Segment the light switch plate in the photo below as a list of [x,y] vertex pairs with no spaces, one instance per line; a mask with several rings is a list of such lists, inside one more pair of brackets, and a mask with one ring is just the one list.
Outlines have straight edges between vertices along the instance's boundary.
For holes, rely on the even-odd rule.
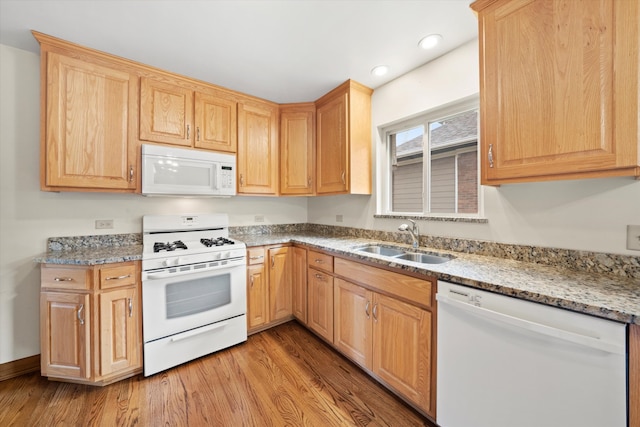
[[265,218],[264,219],[264,215],[255,215],[254,217],[254,221],[257,222],[264,222]]
[[640,225],[627,225],[627,249],[632,250],[640,250]]

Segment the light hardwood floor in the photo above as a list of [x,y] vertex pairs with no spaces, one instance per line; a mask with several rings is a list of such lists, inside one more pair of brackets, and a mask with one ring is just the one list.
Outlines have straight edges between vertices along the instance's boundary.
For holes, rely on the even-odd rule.
[[249,337],[247,342],[147,378],[142,375],[104,387],[96,387],[48,381],[35,373],[0,382],[0,426],[160,426],[430,426],[435,426],[370,378],[360,369],[294,321]]

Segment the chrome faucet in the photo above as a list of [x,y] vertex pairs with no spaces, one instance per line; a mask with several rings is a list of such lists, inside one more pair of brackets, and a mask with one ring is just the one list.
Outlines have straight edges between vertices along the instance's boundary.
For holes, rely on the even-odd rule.
[[415,221],[410,219],[408,220],[412,223],[412,227],[410,229],[408,224],[403,224],[398,227],[398,230],[403,231],[408,231],[410,234],[412,238],[412,248],[417,249],[419,245],[420,234],[419,233],[419,228]]

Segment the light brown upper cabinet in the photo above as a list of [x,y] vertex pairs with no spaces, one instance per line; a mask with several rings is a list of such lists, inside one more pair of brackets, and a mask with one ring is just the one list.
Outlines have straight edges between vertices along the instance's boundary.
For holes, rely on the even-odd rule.
[[640,6],[637,1],[617,0],[598,0],[579,2],[552,0],[479,0],[471,5],[479,17],[480,72],[480,99],[482,183],[488,184],[614,176],[640,176],[640,148],[638,123],[639,75],[639,40]]
[[187,84],[182,84],[178,81],[172,82],[151,78],[141,77],[140,116],[140,140],[235,153],[237,149],[237,138],[236,127],[237,117],[235,100],[228,98],[212,89],[195,90]]
[[303,103],[301,104],[290,104],[280,105],[280,193],[284,195],[313,195],[314,191],[315,175],[315,159],[314,155],[315,143],[315,103]]
[[251,100],[238,102],[238,133],[237,182],[239,194],[278,195],[278,146],[278,105],[267,102],[262,102]]
[[135,74],[83,49],[77,47],[69,49],[55,39],[39,33],[33,32],[41,47],[41,146],[41,189],[48,191],[135,191],[138,165],[135,140],[138,81]]
[[317,178],[316,189],[316,194],[371,194],[371,98],[372,90],[352,80],[349,80],[316,101],[316,118],[317,122],[316,133],[316,174]]

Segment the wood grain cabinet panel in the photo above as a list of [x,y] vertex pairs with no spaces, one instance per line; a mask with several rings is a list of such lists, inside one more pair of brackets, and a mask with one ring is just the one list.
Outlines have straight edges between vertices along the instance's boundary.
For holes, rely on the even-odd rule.
[[129,141],[137,98],[137,77],[132,73],[103,65],[86,58],[81,60],[61,52],[55,52],[41,40],[42,47],[44,106],[46,113],[43,129],[43,156],[41,172],[42,190],[77,189],[123,190],[135,190],[136,184],[134,177],[137,167],[134,143]]
[[280,106],[280,193],[284,195],[310,195],[314,194],[315,172],[315,106],[312,102],[303,104],[288,104]]
[[373,305],[373,293],[362,287],[338,278],[335,279],[334,292],[334,344],[337,349],[360,365],[368,368],[372,368],[373,346],[373,324],[371,320]]
[[90,360],[90,354],[91,308],[88,294],[74,293],[42,292],[40,298],[41,327],[40,331],[41,345],[41,375],[46,376],[82,380],[88,379],[92,374]]
[[301,323],[306,324],[307,322],[307,249],[302,247],[293,246],[292,269],[292,313]]
[[638,57],[639,44],[640,8],[638,1],[598,0],[579,2],[552,0],[479,0],[471,6],[478,12],[480,41],[481,103],[480,107],[481,133],[482,183],[487,184],[627,175],[640,176],[640,141],[638,137],[639,62]]
[[308,327],[327,340],[332,343],[334,338],[334,277],[321,271],[310,268],[308,270],[308,280],[307,323]]
[[248,333],[265,325],[269,322],[269,301],[268,282],[264,264],[254,264],[247,267],[248,276],[247,283],[247,300],[248,304],[247,311]]
[[238,194],[278,195],[279,162],[278,125],[278,108],[276,104],[243,101],[238,103],[238,155],[237,159],[238,187]]
[[140,140],[164,143],[189,147],[193,145],[194,135],[193,122],[194,94],[193,90],[171,83],[150,78],[142,77],[141,82],[140,109]]
[[102,293],[98,295],[100,311],[100,373],[104,376],[137,366],[139,355],[136,346],[138,341],[137,332],[137,326],[141,319],[136,288],[131,287]]
[[352,80],[349,80],[316,101],[316,194],[371,194],[371,96],[372,90]]
[[233,100],[224,98],[215,94],[208,94],[197,92],[195,94],[195,147],[205,149],[235,153],[237,150],[237,103]]
[[270,321],[276,321],[291,318],[292,312],[292,276],[291,253],[291,247],[287,246],[269,249],[269,290],[270,312]]

